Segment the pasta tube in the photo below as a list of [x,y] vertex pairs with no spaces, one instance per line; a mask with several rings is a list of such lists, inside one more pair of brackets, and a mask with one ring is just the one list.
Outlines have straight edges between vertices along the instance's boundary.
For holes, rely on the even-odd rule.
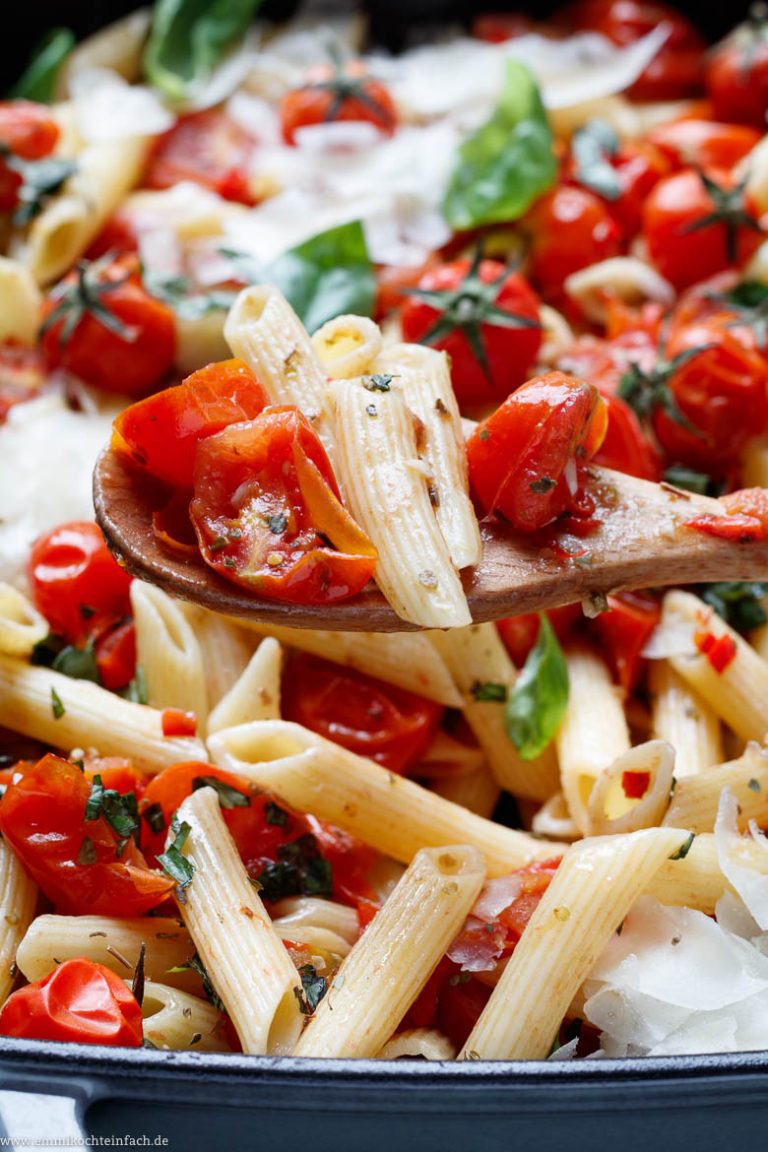
[[724,760],[719,719],[710,707],[682,678],[666,660],[651,661],[649,672],[649,683],[652,701],[652,723],[655,736],[668,742],[675,750],[675,777],[678,781],[706,770]]
[[352,315],[343,315],[328,321],[312,335],[311,340],[314,349],[327,374],[333,379],[346,379],[359,376],[373,370],[373,365],[382,348],[382,336],[378,325],[369,318]]
[[27,929],[34,916],[37,899],[37,887],[25,872],[20,862],[4,840],[0,837],[0,1006],[7,998],[14,983],[17,961],[17,951]]

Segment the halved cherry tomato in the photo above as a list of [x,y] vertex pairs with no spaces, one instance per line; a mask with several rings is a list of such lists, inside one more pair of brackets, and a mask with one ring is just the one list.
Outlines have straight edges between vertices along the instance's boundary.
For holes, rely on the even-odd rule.
[[505,397],[525,380],[534,362],[542,341],[538,298],[522,276],[509,270],[499,261],[479,259],[479,254],[473,262],[460,260],[434,268],[423,276],[413,294],[406,297],[401,314],[403,336],[408,341],[428,344],[450,355],[453,388],[460,403],[483,403]]
[[649,133],[648,140],[677,167],[691,167],[731,169],[753,149],[761,137],[759,132],[745,125],[698,119],[684,118],[660,125]]
[[598,637],[612,667],[615,677],[628,696],[636,687],[642,668],[641,653],[660,620],[660,606],[657,600],[647,592],[627,591],[608,596],[608,609],[589,622],[588,626]]
[[685,169],[661,180],[652,191],[645,204],[643,216],[643,234],[650,258],[661,274],[679,290],[711,276],[730,266],[744,264],[758,248],[764,237],[756,205],[736,184],[728,171],[713,168],[707,172]]
[[429,700],[315,656],[298,653],[288,662],[284,676],[282,700],[284,718],[298,723],[360,755],[369,757],[394,772],[404,772],[425,753],[434,735],[443,712],[442,707]]
[[[539,613],[530,613],[514,617],[498,620],[496,626],[515,666],[519,669],[523,666],[538,637],[540,622]],[[546,614],[560,642],[564,643],[583,616],[581,605],[578,603],[547,610]]]
[[279,110],[283,139],[289,144],[296,144],[296,132],[305,127],[332,122],[364,122],[374,125],[383,135],[392,136],[397,126],[397,109],[387,87],[380,81],[368,75],[360,61],[346,61],[315,69],[302,87],[291,90],[282,99]]
[[129,592],[131,579],[116,562],[109,551],[99,528],[94,522],[75,521],[57,526],[36,540],[31,549],[28,572],[34,604],[50,623],[51,630],[72,644],[78,644],[99,625],[110,624],[116,619],[131,615]]
[[95,657],[102,685],[110,691],[118,692],[125,688],[135,676],[136,668],[136,636],[133,621],[120,621],[114,626],[103,631],[95,641]]
[[629,45],[644,37],[663,22],[670,30],[669,36],[628,92],[632,98],[643,101],[681,99],[696,93],[702,83],[702,64],[706,43],[689,20],[674,8],[660,0],[577,0],[555,15],[554,20],[572,31],[587,30],[599,32],[618,45]]
[[105,966],[84,958],[74,958],[57,965],[47,976],[24,987],[11,995],[0,1010],[0,1035],[29,1039],[84,1043],[131,1047],[141,1047],[143,1040],[142,1010],[135,997],[120,977]]
[[210,189],[225,199],[253,205],[257,199],[250,185],[250,170],[256,141],[222,109],[218,108],[191,113],[180,118],[174,127],[157,139],[145,173],[144,183],[147,188],[161,189],[170,188],[181,182],[189,181]]
[[10,409],[15,405],[35,398],[45,384],[47,373],[45,358],[39,348],[8,341],[0,344],[0,425],[5,419]]
[[759,5],[753,5],[748,19],[740,25],[708,54],[705,61],[705,78],[707,93],[712,103],[715,116],[720,119],[750,125],[761,133],[765,132],[768,102],[768,22]]
[[[25,100],[0,102],[0,146],[6,153],[26,161],[37,161],[49,155],[53,150],[59,138],[60,130],[48,107]],[[23,176],[0,158],[0,213],[10,213],[17,207],[19,190],[23,182]]]
[[608,415],[607,431],[602,444],[593,458],[595,464],[641,478],[657,482],[661,479],[661,461],[657,450],[646,435],[636,414],[619,396],[606,392],[602,392]]
[[567,185],[561,185],[537,201],[521,225],[531,236],[529,255],[529,275],[544,297],[553,303],[562,305],[566,299],[564,281],[571,274],[593,264],[618,255],[622,252],[623,233],[619,224],[603,200],[584,188]]
[[578,484],[578,466],[591,458],[600,445],[605,434],[607,419],[605,406],[597,390],[591,385],[560,372],[551,372],[532,379],[510,396],[500,408],[477,427],[466,444],[470,482],[485,512],[490,515],[499,515],[517,529],[528,532],[536,531],[575,506]]
[[[373,575],[377,554],[371,543],[340,502],[337,486],[323,445],[305,416],[295,407],[269,408],[251,422],[234,425],[198,442],[190,513],[205,561],[219,574],[266,597],[303,603],[329,603],[358,594]],[[327,545],[327,538],[339,551]]]
[[130,459],[154,476],[176,487],[192,489],[195,451],[198,441],[232,424],[250,420],[259,415],[269,402],[264,388],[242,360],[232,359],[210,364],[189,375],[178,385],[168,388],[129,406],[118,415],[113,424],[112,448],[128,455]]
[[176,350],[176,328],[173,310],[166,304],[148,294],[141,283],[135,257],[127,256],[116,261],[108,254],[97,261],[81,261],[75,270],[49,292],[43,306],[42,345],[50,368],[64,368],[86,382],[105,391],[135,396],[147,393],[161,381],[173,364]]
[[132,838],[122,841],[103,814],[86,821],[85,817],[91,786],[84,773],[74,764],[49,753],[34,766],[27,768],[8,786],[0,804],[0,831],[22,863],[25,869],[60,913],[75,915],[96,914],[127,917],[141,915],[160,904],[173,891],[174,881],[149,867]]

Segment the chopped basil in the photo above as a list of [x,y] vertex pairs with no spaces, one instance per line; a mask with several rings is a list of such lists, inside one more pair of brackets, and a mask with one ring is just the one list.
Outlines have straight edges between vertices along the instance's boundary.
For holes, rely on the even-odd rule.
[[54,28],[47,32],[36,48],[23,73],[8,93],[10,99],[24,99],[40,103],[49,103],[53,100],[57,79],[63,64],[75,45],[75,37],[72,31],[66,28]]
[[129,684],[119,695],[132,702],[146,705],[148,702],[148,692],[145,675],[142,667],[137,664],[134,677]]
[[761,789],[761,786],[758,780],[754,778],[750,778],[748,782],[748,789],[756,793],[760,793]]
[[688,838],[680,847],[676,852],[670,855],[669,859],[674,861],[684,859],[688,854],[695,838],[695,834],[691,832]]
[[46,637],[36,643],[33,648],[30,657],[30,661],[33,665],[51,667],[55,659],[67,646],[66,639],[54,633],[49,633]]
[[471,694],[474,700],[480,702],[506,702],[507,698],[507,689],[505,685],[491,682],[482,682],[476,681],[471,688]]
[[139,955],[135,968],[131,987],[131,991],[139,1006],[143,1004],[145,985],[145,961],[146,945],[142,940]]
[[159,803],[154,803],[148,807],[143,811],[142,815],[148,826],[153,833],[158,834],[162,833],[165,829],[166,825],[162,807]]
[[551,741],[561,723],[568,704],[569,688],[566,660],[546,614],[539,613],[540,627],[536,644],[529,654],[520,675],[511,692],[506,711],[506,733],[524,760],[535,759]]
[[101,678],[98,667],[93,643],[89,642],[83,649],[68,645],[56,655],[51,665],[54,669],[71,678],[91,681],[101,685]]
[[374,374],[363,381],[364,388],[369,391],[389,392],[391,389],[391,382],[393,378],[391,375]]
[[61,719],[65,714],[66,710],[61,699],[56,691],[55,687],[51,687],[51,699],[52,713],[55,720]]
[[194,971],[200,976],[205,996],[218,1011],[225,1012],[225,1006],[217,993],[205,966],[196,951],[193,956],[183,964],[169,969],[169,973],[178,973],[190,970]]
[[191,831],[190,825],[186,822],[179,823],[175,815],[170,825],[175,838],[163,854],[156,856],[156,859],[163,869],[177,884],[179,889],[183,889],[192,881],[195,869],[194,864],[183,855],[182,851]]
[[130,838],[138,839],[139,823],[137,798],[133,791],[123,795],[114,789],[104,789],[101,775],[95,774],[85,811],[84,821],[92,821],[103,815],[119,838],[116,855],[120,856]]
[[77,864],[83,866],[93,865],[97,862],[98,858],[93,840],[89,836],[85,836],[82,842],[77,858]]
[[77,161],[53,156],[34,161],[24,160],[5,149],[3,159],[6,166],[21,176],[22,182],[18,192],[18,206],[12,215],[12,224],[16,227],[23,228],[39,215],[50,198],[61,190],[64,183],[78,171]]
[[532,491],[539,494],[546,494],[556,487],[556,481],[552,478],[547,476],[543,476],[531,482],[529,486]]
[[600,119],[595,119],[588,122],[573,134],[571,146],[575,169],[575,178],[582,185],[605,199],[612,201],[619,199],[622,191],[618,173],[609,160],[617,154],[620,144],[618,136],[610,124]]
[[239,807],[250,807],[250,798],[241,791],[231,786],[224,781],[214,776],[200,776],[194,778],[191,790],[195,791],[205,787],[210,787],[214,789],[218,797],[220,809],[227,810]]
[[278,513],[272,515],[268,518],[267,525],[271,533],[278,535],[282,534],[287,527],[288,519],[285,513]]
[[143,70],[150,83],[175,102],[181,102],[200,92],[227,50],[243,38],[260,4],[260,0],[170,0],[156,0],[153,11],[151,30],[143,55]]
[[698,494],[715,496],[719,494],[711,479],[707,474],[699,472],[681,465],[673,465],[665,470],[663,477],[665,482],[686,491]]
[[289,814],[272,801],[269,801],[264,808],[264,816],[267,824],[280,827],[286,827],[289,819]]
[[702,586],[698,590],[702,599],[708,604],[731,626],[739,632],[745,632],[758,627],[765,623],[768,618],[761,599],[768,594],[768,583],[752,582],[721,582]]
[[298,970],[302,985],[303,993],[296,987],[294,991],[301,1011],[306,1015],[313,1013],[320,1001],[326,994],[328,987],[328,983],[326,979],[318,974],[314,966],[310,963],[301,966]]
[[275,901],[297,895],[332,896],[332,868],[330,862],[322,857],[315,835],[306,834],[293,841],[277,847],[278,862],[269,862],[256,878],[261,886],[263,898],[269,901]]
[[526,212],[533,202],[554,184],[558,172],[551,130],[535,79],[523,64],[507,59],[504,86],[498,103],[490,118],[461,144],[449,182],[443,205],[445,217],[454,231],[468,230],[484,224],[517,220]]

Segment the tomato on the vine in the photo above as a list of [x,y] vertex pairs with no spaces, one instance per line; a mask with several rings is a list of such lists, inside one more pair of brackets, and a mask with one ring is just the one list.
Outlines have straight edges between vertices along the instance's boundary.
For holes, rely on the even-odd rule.
[[279,110],[283,139],[289,144],[297,144],[297,132],[304,128],[322,124],[342,122],[362,122],[372,125],[385,136],[391,136],[396,129],[398,120],[396,106],[385,84],[368,74],[361,62],[336,60],[331,65],[318,67],[310,74],[305,84],[288,92],[282,99]]
[[106,967],[86,958],[73,958],[56,965],[47,976],[12,993],[0,1010],[0,1035],[29,1039],[133,1047],[141,1047],[143,1039],[142,1009],[123,979]]
[[532,281],[546,299],[557,305],[565,301],[564,281],[570,275],[590,265],[618,255],[622,252],[623,232],[618,222],[603,200],[585,188],[563,184],[540,199],[525,217],[522,226],[531,236],[529,255],[529,273]]
[[466,444],[470,482],[486,514],[499,516],[521,531],[533,532],[576,507],[579,484],[578,469],[594,455],[603,440],[607,419],[605,406],[598,391],[592,385],[560,372],[552,372],[529,381],[509,397],[505,403],[477,427]]
[[258,200],[251,185],[250,171],[256,140],[222,108],[213,108],[187,114],[181,117],[173,127],[156,141],[145,172],[144,186],[155,189],[167,189],[185,181],[195,183],[211,190],[225,199],[251,205]]
[[659,125],[648,134],[648,140],[676,167],[691,167],[731,169],[752,150],[762,137],[755,129],[744,125],[693,118],[684,118]]
[[622,228],[625,238],[632,239],[641,227],[643,205],[649,193],[661,177],[667,174],[670,166],[663,154],[650,141],[623,141],[606,121],[592,120],[574,133],[568,158],[564,170],[564,179],[569,183],[586,189],[599,197]]
[[521,274],[509,270],[499,261],[482,259],[479,250],[473,260],[459,260],[428,270],[407,296],[402,306],[401,321],[404,340],[430,345],[450,355],[452,382],[457,398],[462,404],[480,404],[505,397],[525,380],[534,362],[542,341],[538,298]]
[[173,310],[166,304],[150,295],[141,284],[136,257],[129,255],[117,260],[109,253],[94,262],[83,261],[48,293],[43,309],[42,344],[50,368],[64,368],[89,384],[107,391],[135,396],[147,393],[161,381],[173,364],[176,351],[176,328]]
[[754,4],[747,20],[736,28],[708,54],[705,60],[705,80],[707,93],[712,103],[715,116],[720,119],[750,125],[763,134],[765,130],[768,107],[768,21],[761,5]]
[[283,712],[285,719],[295,721],[357,754],[369,757],[393,772],[404,772],[425,753],[435,733],[443,712],[442,707],[422,697],[312,655],[296,654],[287,664],[283,684]]

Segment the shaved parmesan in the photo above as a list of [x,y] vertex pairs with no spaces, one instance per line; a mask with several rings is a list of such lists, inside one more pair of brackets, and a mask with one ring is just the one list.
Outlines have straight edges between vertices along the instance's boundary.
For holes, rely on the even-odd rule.
[[106,68],[92,67],[78,71],[71,76],[69,83],[78,129],[85,142],[91,143],[143,136],[153,136],[167,131],[175,122],[175,117],[164,105],[156,92],[148,87],[128,84],[118,73]]
[[719,866],[762,931],[768,930],[768,841],[754,821],[750,821],[748,835],[742,836],[738,829],[738,802],[730,789],[724,788],[721,793],[714,832]]
[[489,921],[493,920],[512,903],[519,896],[522,886],[522,882],[519,876],[512,874],[504,877],[492,879],[486,882],[472,910],[471,914],[481,920]]

